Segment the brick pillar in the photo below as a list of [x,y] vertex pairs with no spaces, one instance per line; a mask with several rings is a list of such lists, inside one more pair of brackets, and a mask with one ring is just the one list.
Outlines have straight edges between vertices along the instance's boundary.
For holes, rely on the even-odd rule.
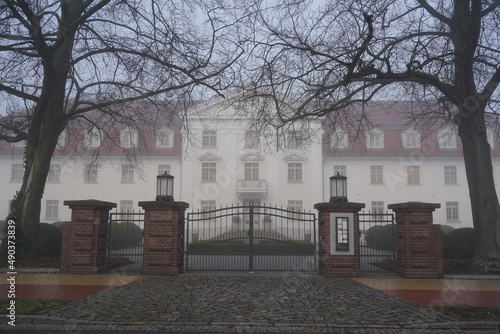
[[115,203],[106,202],[97,200],[74,200],[70,201],[64,201],[64,205],[69,206],[72,211],[71,216],[71,221],[63,223],[62,244],[60,268],[61,273],[74,274],[96,274],[101,273],[107,270],[107,257],[108,225],[109,211],[117,206]]
[[185,211],[190,205],[184,202],[156,201],[146,201],[137,203],[145,210],[143,264],[141,269],[141,273],[146,274],[169,275],[178,275],[182,273],[183,255],[183,249],[184,219]]
[[328,202],[315,204],[314,208],[319,211],[319,229],[320,251],[320,274],[324,276],[347,277],[361,277],[360,264],[359,216],[359,211],[366,206],[364,203],[343,202]]
[[433,225],[433,211],[441,206],[440,204],[412,202],[387,205],[388,208],[394,211],[396,215],[396,235],[397,265],[396,274],[406,278],[439,278],[443,277],[443,270],[441,244],[440,225]]

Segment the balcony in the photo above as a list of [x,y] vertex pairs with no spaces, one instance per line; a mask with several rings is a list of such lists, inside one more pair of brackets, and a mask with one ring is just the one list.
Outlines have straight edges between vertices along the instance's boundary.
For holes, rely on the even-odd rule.
[[237,192],[240,193],[267,193],[267,184],[266,180],[238,180],[237,183]]

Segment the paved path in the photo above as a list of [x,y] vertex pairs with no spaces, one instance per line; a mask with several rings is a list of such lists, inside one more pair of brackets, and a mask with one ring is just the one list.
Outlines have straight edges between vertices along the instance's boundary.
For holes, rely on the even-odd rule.
[[[19,274],[15,276],[16,298],[52,299],[75,300],[79,299],[107,290],[127,284],[142,278],[145,276],[100,275],[69,275],[47,274]],[[9,286],[7,282],[8,275],[0,274],[0,298],[6,298],[8,293]]]
[[411,302],[418,305],[431,306],[450,306],[465,305],[483,307],[500,307],[500,280],[474,279],[412,279],[390,278],[357,278],[356,281],[391,295]]
[[[420,307],[353,280],[326,278],[314,275],[294,276],[281,274],[264,276],[250,275],[237,276],[197,275],[184,275],[177,277],[155,276],[135,277],[129,285],[127,279],[117,275],[113,288],[41,313],[35,316],[18,317],[16,329],[62,329],[127,329],[184,330],[234,332],[330,332],[357,333],[442,333],[461,332],[465,325],[425,307]],[[498,333],[498,324],[473,324],[480,328],[470,333]],[[8,328],[4,325],[0,325],[0,330]],[[116,287],[121,282],[126,285]],[[66,275],[51,275],[62,277]]]

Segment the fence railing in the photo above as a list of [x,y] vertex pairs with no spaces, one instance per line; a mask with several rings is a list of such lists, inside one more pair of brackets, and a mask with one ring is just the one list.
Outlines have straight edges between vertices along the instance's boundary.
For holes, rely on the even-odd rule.
[[396,263],[396,246],[395,223],[394,214],[387,212],[383,213],[375,212],[361,212],[359,216],[360,244],[360,268],[362,272],[373,272],[394,271]]
[[143,247],[144,235],[143,237],[144,225],[144,212],[112,212],[110,215],[108,241],[108,264],[110,269],[119,268],[125,271],[140,271],[142,265]]

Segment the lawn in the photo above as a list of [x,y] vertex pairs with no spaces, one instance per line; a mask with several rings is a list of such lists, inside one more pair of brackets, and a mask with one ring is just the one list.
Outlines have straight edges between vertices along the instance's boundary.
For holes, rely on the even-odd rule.
[[[28,298],[15,298],[15,315],[30,315],[35,314],[40,311],[61,305],[68,302],[64,300],[40,300]],[[6,309],[10,306],[10,299],[0,299],[0,315],[5,315],[9,314],[9,310]]]

